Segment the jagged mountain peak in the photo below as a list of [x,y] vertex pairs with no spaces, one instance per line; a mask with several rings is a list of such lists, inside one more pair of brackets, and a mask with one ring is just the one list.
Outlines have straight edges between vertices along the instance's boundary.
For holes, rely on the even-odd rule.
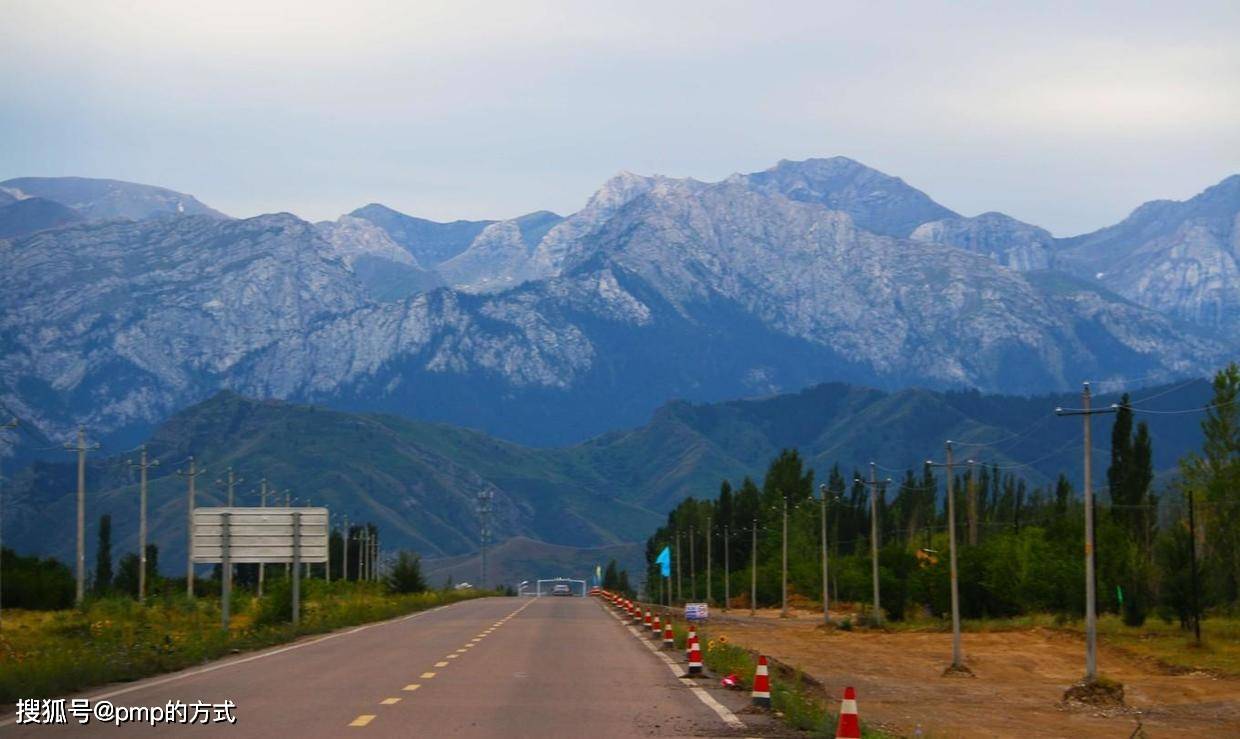
[[891,176],[846,157],[798,160],[782,160],[774,166],[761,172],[734,175],[726,181],[743,184],[761,193],[779,195],[794,200],[817,203],[848,213],[859,226],[874,233],[905,238],[922,223],[959,216],[954,212],[935,202],[927,195],[897,177]]

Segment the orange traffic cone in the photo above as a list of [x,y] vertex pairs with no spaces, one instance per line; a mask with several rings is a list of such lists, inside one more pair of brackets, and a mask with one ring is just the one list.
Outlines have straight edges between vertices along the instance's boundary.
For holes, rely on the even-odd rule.
[[757,706],[764,708],[769,708],[771,704],[770,684],[769,679],[767,658],[763,655],[759,656],[754,679],[752,693],[752,703]]
[[655,615],[651,624],[650,629],[652,638],[656,639],[660,638],[662,633],[661,620],[659,616]]
[[700,647],[699,643],[695,637],[690,644],[688,662],[688,675],[702,675],[703,668]]
[[839,721],[836,735],[836,739],[860,739],[861,735],[856,699],[856,693],[854,687],[846,687],[840,710]]
[[672,625],[669,619],[665,626],[663,634],[663,645],[665,649],[674,649],[674,634]]

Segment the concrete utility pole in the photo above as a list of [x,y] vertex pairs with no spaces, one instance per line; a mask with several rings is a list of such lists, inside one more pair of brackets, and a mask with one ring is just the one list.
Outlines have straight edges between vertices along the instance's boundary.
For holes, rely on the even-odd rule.
[[359,533],[359,580],[366,582],[369,578],[366,568],[369,559],[368,552],[368,544],[369,530],[365,525]]
[[159,466],[158,460],[148,461],[147,445],[142,445],[139,463],[134,464],[133,460],[127,460],[127,464],[132,468],[137,468],[140,472],[140,505],[139,528],[139,560],[138,597],[140,602],[145,601],[146,589],[147,565],[147,524],[148,468]]
[[827,502],[829,491],[827,485],[823,484],[820,486],[821,502],[821,545],[823,604],[823,612],[824,624],[830,625],[829,607],[828,570],[829,563],[828,558],[827,525]]
[[976,481],[975,464],[973,460],[968,461],[969,468],[967,482],[968,539],[969,546],[976,546],[978,542],[978,499]]
[[961,650],[960,614],[959,605],[956,530],[955,522],[953,453],[952,441],[945,441],[946,462],[942,464],[927,460],[926,464],[932,467],[944,467],[946,471],[946,488],[950,567],[950,593],[952,617],[952,662],[950,671],[968,671],[964,665]]
[[234,507],[234,491],[237,484],[244,482],[244,478],[236,477],[233,467],[229,466],[226,471],[226,478],[217,479],[216,483],[224,488],[226,492],[227,507]]
[[348,573],[349,530],[348,517],[345,513],[343,516],[342,541],[342,567],[341,580],[346,582],[349,580]]
[[782,555],[781,596],[781,618],[789,618],[787,602],[788,568],[788,507],[786,494],[780,491],[782,506],[782,535],[781,539]]
[[675,533],[676,539],[676,550],[675,554],[676,564],[676,601],[683,601],[682,579],[681,570],[681,538],[678,529]]
[[891,483],[890,477],[878,482],[876,475],[876,463],[870,461],[870,479],[866,481],[856,477],[853,482],[868,486],[871,496],[871,549],[874,614],[875,623],[881,625],[882,621],[882,612],[881,608],[878,551],[878,515],[877,498],[881,487]]
[[186,478],[188,482],[187,491],[187,531],[186,544],[187,550],[186,554],[187,560],[187,597],[194,599],[194,565],[192,555],[193,512],[195,506],[196,488],[196,478],[206,473],[206,469],[197,469],[195,457],[190,456],[188,460],[188,471],[177,470],[176,474]]
[[706,595],[705,599],[708,604],[712,602],[712,560],[711,551],[713,547],[713,529],[711,525],[713,519],[709,516],[707,517],[706,540]]
[[[265,477],[260,480],[260,507],[265,508],[267,503],[268,485],[267,479]],[[265,573],[265,563],[259,563],[257,594],[260,598],[263,594]]]
[[477,498],[477,508],[479,519],[480,528],[481,572],[480,586],[485,588],[488,580],[488,546],[491,533],[490,526],[493,498],[493,490],[485,490],[478,493]]
[[87,452],[97,450],[101,447],[97,444],[86,446],[84,427],[79,426],[75,445],[65,444],[65,450],[77,454],[77,506],[76,529],[76,571],[75,604],[80,607],[84,603],[85,589],[85,464]]
[[[3,551],[2,543],[3,525],[3,488],[4,478],[0,474],[0,552]],[[7,430],[17,428],[18,422],[15,417],[7,423],[0,426],[0,430]],[[2,581],[0,579],[0,614],[2,614],[2,602],[3,598]],[[0,628],[2,628],[2,616],[0,616]],[[2,574],[2,567],[0,567],[0,574]]]
[[689,528],[689,546],[691,590],[691,597],[695,602],[697,598],[696,583],[696,570],[694,553],[695,549],[694,529],[692,525]]
[[751,536],[752,534],[751,551],[751,593],[750,601],[751,605],[750,612],[751,617],[756,615],[756,611],[757,551],[757,519],[755,518],[752,523]]
[[1104,409],[1091,409],[1090,383],[1084,382],[1082,393],[1082,408],[1066,410],[1062,408],[1055,408],[1055,414],[1061,416],[1083,416],[1084,466],[1083,474],[1085,543],[1084,549],[1086,600],[1086,672],[1084,680],[1087,684],[1095,682],[1097,677],[1097,664],[1096,653],[1097,643],[1094,522],[1093,497],[1091,482],[1092,461],[1091,456],[1091,419],[1093,415],[1117,412],[1117,405]]
[[725,524],[723,531],[723,535],[725,567],[725,588],[723,610],[728,611],[730,599],[730,536],[729,527]]

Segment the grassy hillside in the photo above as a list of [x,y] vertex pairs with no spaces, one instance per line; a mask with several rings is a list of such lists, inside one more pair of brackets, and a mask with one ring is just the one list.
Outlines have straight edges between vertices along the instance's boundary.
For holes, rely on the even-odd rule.
[[[474,498],[482,489],[495,491],[493,529],[498,543],[518,536],[533,543],[575,548],[613,547],[643,541],[683,497],[714,495],[722,478],[760,477],[768,461],[783,447],[797,447],[822,476],[837,461],[848,472],[875,459],[888,475],[942,454],[943,439],[956,440],[958,456],[1010,467],[1037,486],[1063,470],[1075,478],[1081,465],[1080,420],[1054,417],[1053,407],[1079,405],[1078,396],[1029,398],[910,390],[891,393],[841,384],[825,384],[794,394],[715,404],[669,403],[641,428],[610,433],[579,445],[555,449],[529,448],[466,429],[375,414],[348,413],[222,393],[171,418],[148,439],[152,455],[162,463],[151,473],[150,526],[164,569],[174,573],[184,561],[185,481],[174,474],[191,453],[210,470],[198,482],[198,505],[222,505],[224,492],[216,482],[230,465],[246,480],[238,489],[237,505],[256,505],[258,480],[266,476],[281,502],[286,488],[300,504],[328,505],[334,518],[377,522],[385,547],[409,548],[446,563],[436,571],[448,572],[454,557],[474,554],[479,538]],[[18,550],[72,559],[75,473],[69,454],[54,462],[38,462],[15,475],[6,497],[5,537]],[[136,550],[137,476],[125,463],[135,452],[106,449],[92,456],[88,476],[88,561],[93,562],[95,524],[104,512],[113,515],[115,556]],[[1139,391],[1133,396],[1137,407],[1161,412],[1137,417],[1150,423],[1157,469],[1170,468],[1178,456],[1199,444],[1199,413],[1164,413],[1205,403],[1208,384],[1197,381]],[[1095,468],[1100,482],[1108,459],[1110,425],[1105,417],[1095,422]],[[563,558],[548,551],[515,554],[513,574],[541,559],[552,565]],[[1099,407],[1118,399],[1104,393],[1094,400]]]

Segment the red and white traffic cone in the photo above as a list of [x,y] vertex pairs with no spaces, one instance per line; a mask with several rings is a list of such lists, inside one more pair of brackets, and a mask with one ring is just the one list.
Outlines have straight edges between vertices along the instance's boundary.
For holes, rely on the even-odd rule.
[[633,612],[633,619],[635,623],[642,623],[643,618],[642,615],[642,610],[640,606],[635,606]]
[[756,669],[751,696],[753,705],[765,708],[770,708],[771,702],[770,686],[767,659],[764,655],[760,655]]
[[836,735],[836,739],[860,739],[861,733],[857,709],[856,692],[853,687],[846,687],[840,710],[839,721]]
[[653,618],[653,620],[650,626],[651,638],[657,639],[661,637],[662,630],[660,617],[656,614]]
[[652,614],[650,610],[646,608],[644,619],[644,626],[646,630],[650,630],[652,623]]
[[697,641],[697,638],[695,626],[691,624],[688,628],[688,634],[686,640],[686,655],[687,657],[692,647],[692,644]]
[[695,636],[691,643],[688,660],[688,674],[692,676],[702,674],[703,668],[700,646]]
[[664,648],[670,650],[674,649],[674,633],[672,625],[669,619],[665,626],[663,634],[663,644]]

